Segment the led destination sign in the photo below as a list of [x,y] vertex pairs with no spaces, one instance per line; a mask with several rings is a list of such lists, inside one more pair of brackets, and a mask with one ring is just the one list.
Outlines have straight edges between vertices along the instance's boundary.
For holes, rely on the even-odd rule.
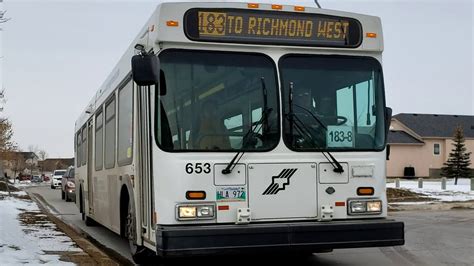
[[201,41],[268,44],[313,46],[344,47],[354,48],[360,45],[362,38],[362,31],[360,23],[356,19],[316,14],[307,14],[284,12],[273,12],[249,10],[231,9],[192,9],[185,14],[185,29],[186,35],[192,40]]

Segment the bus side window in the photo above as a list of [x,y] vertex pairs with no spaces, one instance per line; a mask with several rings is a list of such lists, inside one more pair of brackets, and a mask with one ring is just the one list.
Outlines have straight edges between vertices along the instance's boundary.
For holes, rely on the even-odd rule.
[[105,168],[108,169],[115,167],[115,139],[116,133],[115,135],[116,130],[115,115],[115,97],[105,106],[105,116],[106,120],[105,125],[105,154],[104,158]]
[[86,165],[87,159],[87,126],[84,126],[82,129],[82,161],[81,165],[83,166]]
[[81,159],[82,149],[81,143],[82,141],[81,134],[81,130],[79,130],[78,134],[77,132],[76,143],[76,163],[77,167],[79,167],[81,166],[82,158]]
[[132,83],[130,80],[124,87],[119,90],[118,97],[118,144],[117,155],[118,165],[121,166],[128,165],[132,163],[133,155],[133,88]]
[[103,114],[102,110],[96,115],[96,119],[95,140],[95,170],[98,171],[102,170],[103,166]]

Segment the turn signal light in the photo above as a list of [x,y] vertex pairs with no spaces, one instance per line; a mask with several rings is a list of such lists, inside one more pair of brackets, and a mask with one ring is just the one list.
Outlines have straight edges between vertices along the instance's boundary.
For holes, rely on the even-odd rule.
[[167,26],[172,27],[177,27],[179,26],[179,22],[177,21],[168,21],[166,22]]
[[253,9],[259,8],[259,4],[255,3],[248,3],[248,8],[255,8]]
[[191,200],[202,200],[206,199],[206,192],[204,191],[187,191],[186,194],[186,199]]
[[368,33],[367,32],[366,37],[371,38],[377,38],[377,34],[375,33]]
[[359,187],[357,190],[357,195],[362,196],[370,196],[374,195],[374,188],[370,187]]

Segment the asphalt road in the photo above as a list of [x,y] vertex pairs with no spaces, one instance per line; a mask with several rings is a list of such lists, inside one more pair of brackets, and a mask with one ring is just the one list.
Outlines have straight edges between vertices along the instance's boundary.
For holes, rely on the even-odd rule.
[[[426,211],[394,212],[390,215],[395,219],[405,221],[406,239],[406,245],[399,247],[348,249],[336,250],[330,253],[322,253],[307,257],[283,257],[276,255],[267,255],[263,257],[206,257],[166,262],[165,265],[180,265],[185,264],[226,266],[255,264],[255,260],[264,261],[264,265],[380,265],[384,266],[399,265],[474,265],[474,210],[452,210],[450,211]],[[29,187],[28,192],[40,194],[47,202],[52,211],[67,223],[86,232],[102,245],[113,250],[131,260],[129,255],[127,242],[107,229],[101,226],[87,227],[82,221],[75,204],[60,200],[60,189],[52,190],[49,186]]]

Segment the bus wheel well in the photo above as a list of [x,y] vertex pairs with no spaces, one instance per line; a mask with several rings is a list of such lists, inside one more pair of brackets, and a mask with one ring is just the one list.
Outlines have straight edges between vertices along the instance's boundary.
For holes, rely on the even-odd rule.
[[124,184],[121,189],[120,196],[120,234],[122,237],[126,237],[126,231],[125,233],[126,228],[128,209],[129,200],[129,195],[127,187]]

